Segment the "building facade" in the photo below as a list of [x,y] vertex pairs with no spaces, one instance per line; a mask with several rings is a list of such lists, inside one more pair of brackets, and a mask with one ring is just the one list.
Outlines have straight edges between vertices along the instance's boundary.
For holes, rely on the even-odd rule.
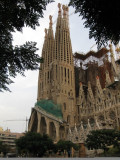
[[58,4],[58,15],[56,27],[55,36],[54,37],[52,26],[52,16],[49,17],[50,21],[49,25],[49,29],[45,29],[45,38],[42,51],[42,57],[44,60],[44,62],[40,64],[40,68],[38,80],[38,92],[37,101],[35,105],[32,109],[28,127],[29,131],[37,132],[43,134],[48,134],[55,142],[61,139],[70,140],[76,143],[84,143],[86,136],[90,130],[94,129],[109,128],[120,128],[120,60],[119,56],[120,48],[116,46],[116,53],[118,57],[116,62],[114,56],[114,52],[111,44],[109,45],[109,49],[103,48],[96,52],[90,51],[85,55],[77,53],[76,52],[73,56],[72,47],[70,36],[68,7],[60,4]]
[[14,133],[9,130],[11,129],[8,129],[4,131],[1,126],[0,129],[0,141],[3,141],[1,142],[9,147],[9,153],[16,153],[16,147],[15,140],[21,137],[22,135],[23,137],[23,133]]

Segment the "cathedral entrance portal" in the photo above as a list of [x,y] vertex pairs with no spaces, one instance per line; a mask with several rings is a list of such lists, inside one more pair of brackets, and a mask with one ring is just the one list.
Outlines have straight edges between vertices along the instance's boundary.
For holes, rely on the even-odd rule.
[[41,135],[46,134],[47,129],[46,128],[46,122],[44,117],[41,117],[40,126],[40,133],[43,134]]
[[56,140],[56,128],[53,122],[50,122],[49,127],[49,133],[50,137],[54,140]]
[[60,139],[64,139],[65,137],[64,132],[65,134],[65,130],[63,126],[60,126],[59,131],[59,133]]

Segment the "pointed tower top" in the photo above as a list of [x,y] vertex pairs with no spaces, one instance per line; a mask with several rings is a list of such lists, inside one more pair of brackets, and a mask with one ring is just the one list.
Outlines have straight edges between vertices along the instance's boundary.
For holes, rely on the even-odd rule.
[[88,87],[91,87],[91,84],[89,80],[88,83]]
[[65,6],[67,13],[69,10],[68,6]]
[[82,82],[80,82],[80,86],[82,86]]
[[58,12],[60,16],[61,14],[61,4],[59,2],[58,5],[59,11]]
[[109,45],[111,56],[112,57],[114,57],[113,51],[113,47],[111,43]]
[[118,43],[115,47],[117,49],[115,50],[117,53],[120,52],[120,48]]
[[50,14],[49,18],[50,22],[49,24],[49,28],[52,28],[52,23],[53,25],[52,20],[52,16]]
[[108,54],[106,54],[105,57],[106,61],[108,61]]
[[96,79],[99,79],[99,76],[96,76]]
[[116,56],[118,56],[115,58],[120,59],[120,48],[118,43],[115,47],[115,50],[117,54]]
[[69,126],[69,132],[71,135],[71,130]]
[[96,117],[95,118],[95,122],[98,129],[100,129],[100,127]]
[[76,122],[75,124],[75,128],[74,129],[76,133],[77,131]]
[[88,125],[89,129],[91,129],[90,120],[88,118]]
[[45,28],[44,32],[45,30],[45,39],[47,36],[47,29]]
[[81,129],[84,130],[83,123],[83,121],[81,121]]
[[66,6],[64,5],[62,6],[63,12],[63,17],[67,16],[66,15]]

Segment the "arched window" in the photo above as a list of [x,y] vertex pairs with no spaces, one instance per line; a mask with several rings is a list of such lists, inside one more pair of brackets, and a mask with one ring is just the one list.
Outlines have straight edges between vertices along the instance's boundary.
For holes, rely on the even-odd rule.
[[67,118],[67,123],[70,123],[70,115],[68,115]]
[[108,97],[111,98],[111,94],[109,93],[108,92]]
[[63,106],[64,106],[64,110],[66,110],[66,103],[64,103]]

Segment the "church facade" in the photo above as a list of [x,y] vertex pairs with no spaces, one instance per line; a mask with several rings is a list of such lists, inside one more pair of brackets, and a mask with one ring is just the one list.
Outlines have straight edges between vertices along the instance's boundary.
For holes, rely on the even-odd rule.
[[30,118],[28,126],[28,130],[33,132],[37,132],[43,134],[48,134],[56,143],[59,139],[70,140],[76,143],[84,143],[87,135],[90,131],[94,129],[111,128],[120,128],[120,61],[119,56],[120,48],[116,46],[116,54],[118,57],[116,61],[114,57],[114,52],[111,44],[109,45],[109,49],[103,48],[96,52],[90,51],[85,55],[77,53],[76,52],[73,56],[72,47],[70,36],[68,7],[60,4],[58,4],[58,15],[56,27],[55,36],[54,37],[52,26],[52,16],[49,17],[50,21],[49,25],[49,29],[45,29],[45,38],[42,51],[42,57],[44,60],[44,62],[40,64],[40,68],[38,80],[38,92],[37,101],[35,105],[32,109]]

